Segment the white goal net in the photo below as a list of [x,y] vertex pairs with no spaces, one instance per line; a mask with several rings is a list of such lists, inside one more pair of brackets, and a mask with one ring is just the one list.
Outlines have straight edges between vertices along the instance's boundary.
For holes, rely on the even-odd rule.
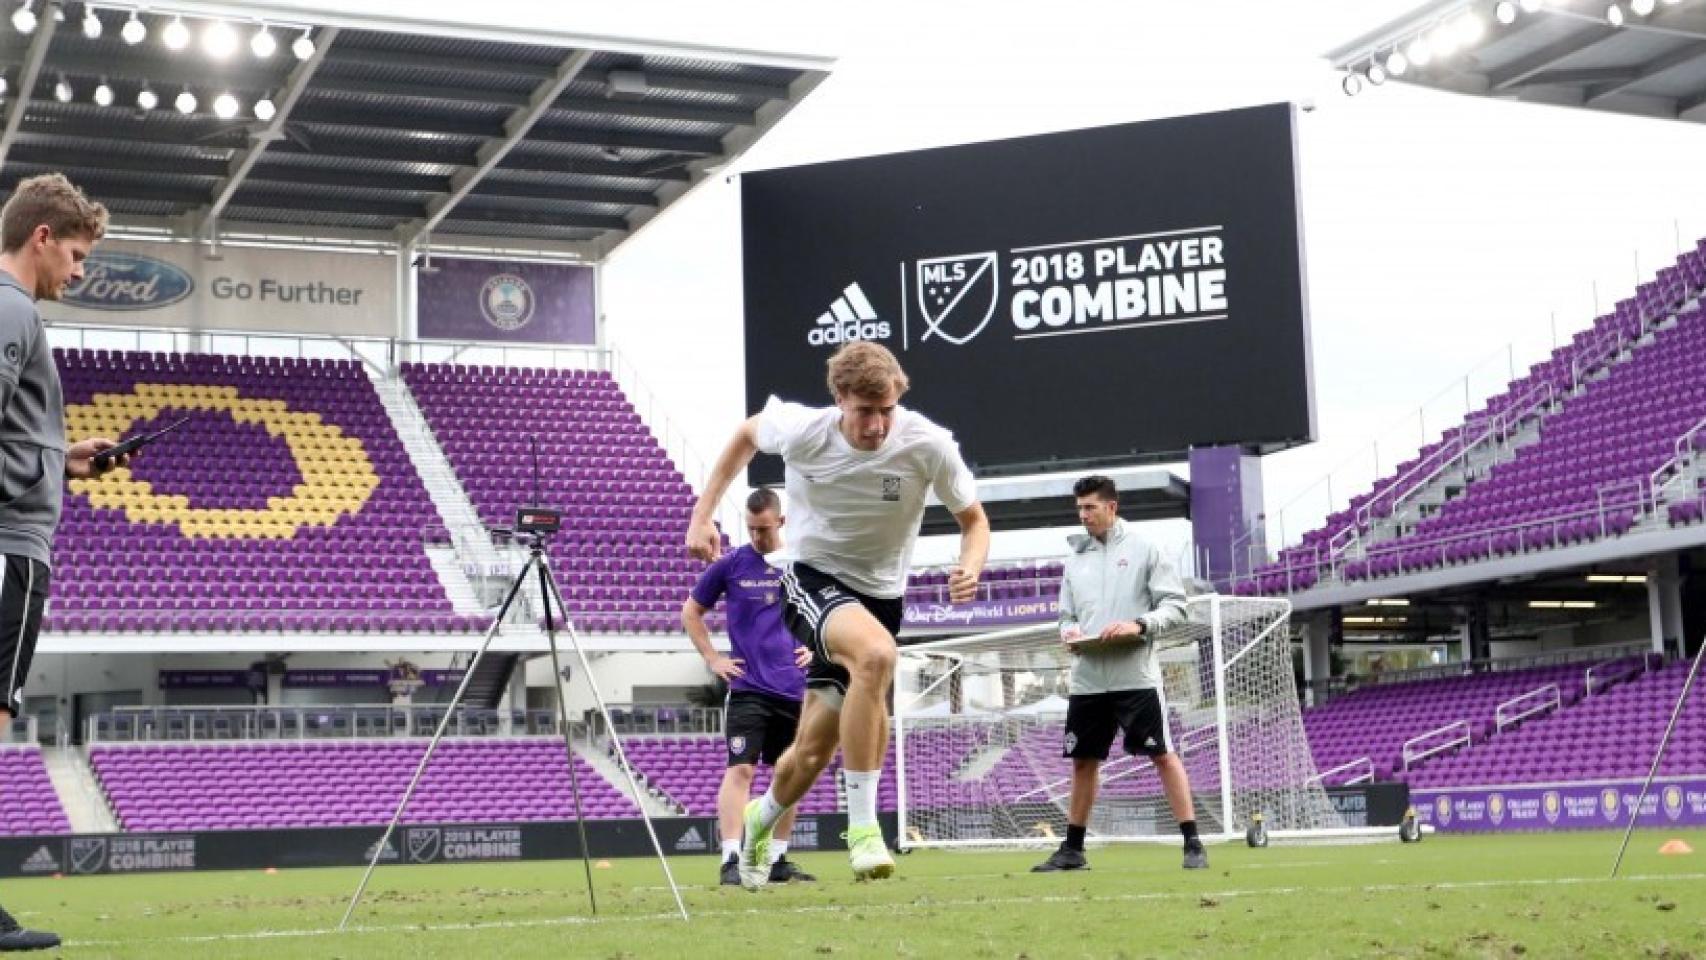
[[[1073,656],[1062,646],[1055,623],[903,647],[896,679],[896,756],[900,843],[907,847],[1052,844],[1065,834],[1072,762],[1061,757]],[[1206,836],[1242,836],[1258,814],[1269,832],[1339,831],[1345,826],[1318,782],[1301,718],[1289,636],[1290,605],[1286,600],[1202,596],[1190,599],[1188,622],[1156,636],[1170,730],[1189,777],[1199,829]],[[1125,755],[1116,737],[1089,824],[1091,838],[1103,840],[1177,839],[1177,827],[1150,760]]]

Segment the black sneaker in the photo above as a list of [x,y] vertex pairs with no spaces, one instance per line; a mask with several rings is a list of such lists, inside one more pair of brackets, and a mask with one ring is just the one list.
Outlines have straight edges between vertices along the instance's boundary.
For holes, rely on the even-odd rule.
[[801,869],[794,863],[783,856],[772,864],[769,879],[769,883],[808,882],[814,882],[817,878]]
[[740,886],[741,884],[738,855],[725,860],[721,865],[720,886]]
[[1082,851],[1062,846],[1054,851],[1046,861],[1032,868],[1032,872],[1052,872],[1090,869],[1088,863]]
[[1205,848],[1199,843],[1185,845],[1183,856],[1183,868],[1187,870],[1200,869],[1207,869],[1209,864]]
[[0,952],[18,952],[50,949],[59,947],[61,943],[60,938],[55,934],[47,932],[24,930],[9,913],[0,907]]

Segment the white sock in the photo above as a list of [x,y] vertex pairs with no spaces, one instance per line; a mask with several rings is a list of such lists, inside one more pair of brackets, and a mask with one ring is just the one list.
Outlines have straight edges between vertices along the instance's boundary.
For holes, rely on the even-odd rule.
[[761,799],[759,813],[759,817],[763,826],[769,827],[774,825],[781,817],[787,808],[779,803],[774,797],[772,791],[767,791]]
[[721,845],[722,857],[725,861],[731,858],[739,856],[741,843],[738,839],[733,840],[722,840]]
[[777,839],[772,841],[770,847],[771,863],[773,864],[781,859],[785,856],[788,846],[788,841]]
[[882,773],[880,769],[871,771],[844,771],[850,827],[875,826],[877,821],[878,784]]

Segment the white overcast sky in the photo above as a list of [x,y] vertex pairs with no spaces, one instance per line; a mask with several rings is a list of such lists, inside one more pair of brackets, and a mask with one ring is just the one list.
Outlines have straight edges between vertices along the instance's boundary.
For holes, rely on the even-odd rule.
[[[1413,0],[1032,0],[1028,2],[750,2],[563,6],[550,13],[525,0],[489,0],[475,7],[443,5],[445,17],[547,17],[555,28],[836,56],[834,74],[727,173],[1290,100],[1315,105],[1301,120],[1301,170],[1319,442],[1265,460],[1269,516],[1283,516],[1290,541],[1326,510],[1325,476],[1333,469],[1336,501],[1372,483],[1376,439],[1383,469],[1416,452],[1425,428],[1430,436],[1464,411],[1464,376],[1477,403],[1551,348],[1553,325],[1562,339],[1591,322],[1596,304],[1607,310],[1678,251],[1706,234],[1706,127],[1448,95],[1393,85],[1345,98],[1321,54],[1417,6]],[[711,456],[743,414],[738,183],[709,181],[624,245],[609,264],[602,293],[613,339],[641,370],[701,453]],[[1002,537],[998,556],[1059,552],[1053,535]],[[1175,544],[1189,535],[1185,523],[1159,525],[1151,534]],[[419,15],[420,2],[365,0],[365,5]],[[921,549],[921,560],[943,559],[948,546]]]

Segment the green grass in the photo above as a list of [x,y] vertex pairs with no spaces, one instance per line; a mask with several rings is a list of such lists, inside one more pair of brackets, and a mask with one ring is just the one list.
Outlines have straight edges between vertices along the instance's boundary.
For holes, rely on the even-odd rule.
[[[1186,874],[1173,847],[1092,849],[1090,873],[1029,875],[1040,852],[921,852],[901,859],[896,879],[855,885],[840,854],[804,854],[797,859],[822,881],[754,893],[714,887],[715,861],[707,856],[673,860],[693,920],[680,922],[655,861],[628,860],[594,871],[601,915],[590,919],[580,862],[380,868],[349,933],[333,932],[361,871],[346,869],[17,880],[0,883],[0,900],[28,925],[57,930],[68,942],[65,956],[143,958],[538,958],[841,957],[1527,957],[1706,958],[1706,832],[1637,833],[1621,880],[1606,880],[1619,836],[1609,833],[1430,838],[1422,844],[1333,847],[1211,847],[1212,869]],[[1702,853],[1662,858],[1656,848],[1675,835]]]

